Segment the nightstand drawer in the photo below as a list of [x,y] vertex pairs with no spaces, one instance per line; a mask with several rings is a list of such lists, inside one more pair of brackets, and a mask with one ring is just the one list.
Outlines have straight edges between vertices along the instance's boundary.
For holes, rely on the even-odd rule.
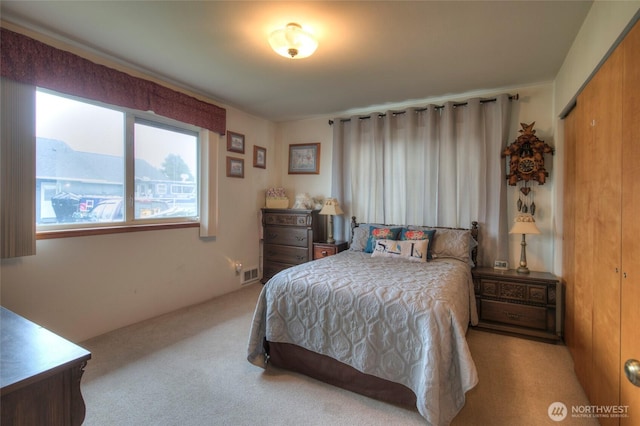
[[275,226],[270,226],[265,231],[264,242],[270,244],[276,244],[303,247],[309,247],[309,236],[306,228],[287,228]]
[[514,304],[489,300],[481,300],[480,315],[480,320],[493,321],[543,330],[547,329],[547,312],[545,308],[541,307]]
[[309,250],[306,248],[269,244],[264,244],[264,257],[266,261],[272,261],[286,263],[295,265],[309,261]]
[[480,295],[492,298],[510,299],[518,301],[524,301],[542,304],[547,304],[547,286],[519,283],[508,282],[486,279],[480,280]]
[[313,257],[314,259],[318,259],[330,256],[337,254],[338,250],[337,251],[337,246],[325,245],[320,245],[314,244],[314,253]]
[[348,243],[345,241],[336,241],[332,243],[322,242],[313,242],[313,259],[319,259],[337,254],[343,251],[348,249]]

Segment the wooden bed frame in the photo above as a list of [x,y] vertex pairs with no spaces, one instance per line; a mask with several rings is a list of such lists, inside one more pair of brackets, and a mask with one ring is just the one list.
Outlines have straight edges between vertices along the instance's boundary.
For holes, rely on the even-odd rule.
[[[371,375],[363,373],[348,365],[340,362],[330,357],[313,352],[293,344],[270,342],[265,340],[265,351],[267,355],[268,363],[276,367],[300,373],[329,384],[385,402],[416,410],[416,394],[406,386]],[[478,222],[474,221],[470,230],[473,238],[478,242]],[[355,228],[359,225],[354,215],[351,222],[352,236]],[[475,266],[477,257],[477,245],[472,252],[472,259]],[[433,227],[443,229],[455,229],[464,230],[461,228]]]

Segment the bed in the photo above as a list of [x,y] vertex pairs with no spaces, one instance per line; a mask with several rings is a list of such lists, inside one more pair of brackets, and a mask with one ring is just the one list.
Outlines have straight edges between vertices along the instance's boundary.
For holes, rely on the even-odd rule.
[[367,224],[357,224],[354,217],[352,242],[349,250],[281,271],[266,283],[257,302],[249,338],[248,361],[265,369],[269,364],[301,373],[340,387],[388,402],[417,409],[429,425],[448,425],[464,405],[465,393],[477,384],[477,372],[465,338],[467,327],[478,323],[471,271],[476,256],[477,223],[470,229],[459,229]]

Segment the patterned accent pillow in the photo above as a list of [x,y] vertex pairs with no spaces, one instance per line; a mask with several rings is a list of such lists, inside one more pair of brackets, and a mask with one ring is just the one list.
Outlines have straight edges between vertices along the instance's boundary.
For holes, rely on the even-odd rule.
[[369,236],[367,244],[365,250],[366,253],[372,253],[374,249],[376,240],[382,239],[393,240],[397,240],[402,229],[401,227],[394,228],[375,226],[377,225],[371,225],[369,231]]
[[403,228],[401,232],[400,240],[429,240],[427,254],[427,259],[430,260],[433,258],[432,249],[432,242],[434,238],[436,231],[435,229],[421,229]]
[[403,258],[415,262],[427,262],[427,252],[428,240],[391,240],[381,239],[376,241],[372,257],[380,257]]

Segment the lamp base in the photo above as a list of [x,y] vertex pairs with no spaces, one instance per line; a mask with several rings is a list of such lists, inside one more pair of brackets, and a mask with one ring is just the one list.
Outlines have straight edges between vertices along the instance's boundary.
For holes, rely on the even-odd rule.
[[328,234],[326,242],[330,244],[334,244],[335,242],[335,240],[333,236],[333,215],[328,215],[328,223],[329,221],[328,230]]
[[527,266],[526,255],[526,245],[525,234],[522,234],[521,247],[521,255],[520,259],[519,266],[517,269],[517,273],[522,274],[529,274],[529,270]]

